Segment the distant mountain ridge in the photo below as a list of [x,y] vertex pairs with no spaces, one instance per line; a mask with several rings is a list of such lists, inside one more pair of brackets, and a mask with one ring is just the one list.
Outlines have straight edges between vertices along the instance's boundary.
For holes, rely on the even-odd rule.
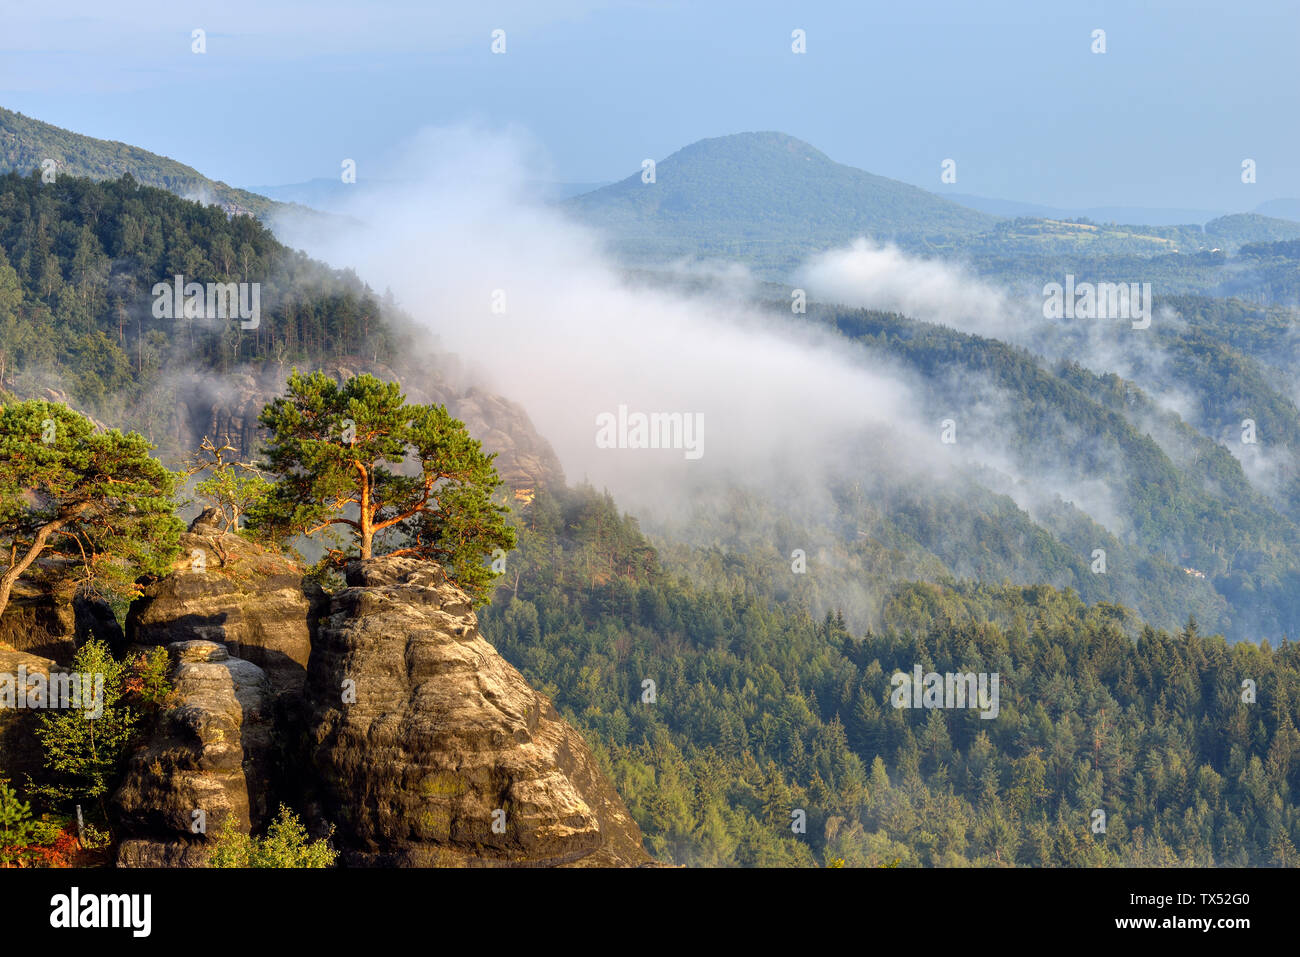
[[1080,207],[1062,207],[968,194],[938,194],[973,209],[999,216],[1073,220],[1082,217],[1098,223],[1137,224],[1157,226],[1180,226],[1197,223],[1208,227],[1210,222],[1236,216],[1257,216],[1264,219],[1300,222],[1300,199],[1275,199],[1260,204],[1250,211],[1235,213],[1210,209],[1120,206]]
[[1300,221],[1300,198],[1281,198],[1268,201],[1257,206],[1253,212],[1270,217]]
[[[390,192],[407,185],[414,186],[418,184],[396,180],[370,179],[352,184],[344,184],[339,177],[327,178],[318,177],[304,182],[274,185],[256,185],[248,187],[252,193],[284,203],[296,203],[326,213],[346,213],[366,199],[366,191],[375,189]],[[523,183],[525,194],[541,202],[559,202],[596,189],[607,184],[602,182],[559,182],[536,180]]]
[[1113,206],[1091,207],[1063,207],[961,193],[943,194],[952,201],[973,209],[999,216],[1071,220],[1084,217],[1092,221],[1166,226],[1200,224],[1225,215],[1225,211],[1189,208],[1164,208]]
[[655,164],[652,183],[646,170],[563,203],[578,219],[607,230],[618,250],[642,259],[669,259],[697,253],[746,259],[781,273],[812,253],[867,235],[916,247],[977,234],[993,227],[999,217],[964,207],[917,187],[835,162],[814,147],[794,137],[775,132],[749,132],[696,141]]
[[985,263],[988,271],[1005,271],[1008,260],[1032,262],[1042,257],[1161,257],[1173,253],[1234,252],[1249,244],[1300,239],[1300,221],[1284,218],[1297,202],[1283,199],[1262,204],[1257,211],[1224,215],[1215,210],[1100,207],[1073,211],[1014,201],[932,191],[840,164],[800,139],[776,132],[747,132],[698,141],[619,181],[560,203],[578,220],[605,233],[612,253],[632,268],[653,268],[684,259],[740,261],[762,279],[785,283],[811,256],[863,236],[927,256],[953,256]]
[[125,143],[103,140],[73,132],[0,107],[0,173],[15,171],[26,173],[41,168],[44,161],[54,159],[57,173],[100,180],[118,178],[129,172],[138,183],[165,189],[178,195],[220,207],[229,214],[247,214],[262,219],[285,206],[266,197],[213,180],[190,167],[171,159]]

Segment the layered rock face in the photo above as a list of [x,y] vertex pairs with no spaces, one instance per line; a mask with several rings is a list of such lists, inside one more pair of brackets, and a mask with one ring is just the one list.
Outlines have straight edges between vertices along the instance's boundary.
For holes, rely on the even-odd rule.
[[0,642],[14,649],[54,660],[63,666],[69,664],[78,646],[91,639],[107,641],[113,648],[121,648],[123,634],[110,607],[102,600],[85,596],[75,596],[56,591],[26,578],[21,578],[15,583],[9,602],[0,618]]
[[[306,809],[308,823],[318,835],[332,824],[342,863],[354,866],[633,866],[653,863],[642,847],[640,831],[577,732],[480,636],[469,597],[445,580],[437,564],[399,557],[351,563],[345,588],[328,597],[302,592],[300,569],[214,527],[209,514],[184,537],[185,557],[203,552],[203,571],[185,566],[149,588],[128,619],[128,637],[136,644],[167,644],[174,662],[175,705],[162,714],[154,740],[136,757],[113,805],[125,835],[118,862],[128,866],[201,865],[226,816],[243,828],[257,827],[281,801]],[[206,812],[207,836],[191,833],[194,810]],[[273,670],[287,659],[298,672]],[[233,653],[266,663],[265,670]]]
[[[0,778],[6,778],[21,785],[28,774],[37,774],[42,764],[42,753],[33,732],[37,710],[10,708],[0,703]],[[56,663],[52,660],[16,650],[0,643],[0,675],[8,676],[8,683],[16,688],[23,667],[26,675],[40,674],[47,678],[52,670],[57,670]]]
[[127,620],[127,642],[147,646],[197,640],[223,643],[232,655],[246,659],[265,670],[277,692],[300,692],[304,683],[311,644],[310,633],[313,610],[322,601],[319,590],[310,587],[304,592],[302,567],[287,558],[270,554],[236,535],[222,533],[218,513],[208,509],[181,536],[181,555],[172,574],[146,587],[143,597],[132,604]]
[[441,866],[633,866],[652,863],[642,846],[640,831],[613,788],[602,775],[580,735],[481,636],[466,593],[445,582],[437,565],[398,557],[351,563],[347,588],[334,595],[316,633],[308,676],[310,765],[319,784],[318,812],[337,827],[335,839],[344,863],[358,865]]
[[[264,672],[254,664],[230,656],[223,645],[208,641],[188,641],[171,644],[173,701],[160,715],[157,730],[148,747],[133,757],[127,775],[113,799],[114,814],[126,836],[119,846],[118,866],[203,866],[212,842],[230,816],[244,833],[267,821],[272,743],[272,690]],[[197,819],[205,825],[195,834]]]

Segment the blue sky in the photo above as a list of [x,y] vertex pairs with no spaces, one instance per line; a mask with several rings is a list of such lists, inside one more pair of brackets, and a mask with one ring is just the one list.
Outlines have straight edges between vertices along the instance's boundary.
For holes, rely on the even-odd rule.
[[[8,4],[0,44],[0,105],[90,135],[126,141],[171,156],[234,185],[281,184],[337,175],[341,159],[354,158],[362,174],[379,176],[418,128],[468,122],[523,131],[536,143],[539,176],[570,182],[616,179],[699,138],[747,130],[778,130],[803,138],[838,161],[929,188],[1057,205],[1127,205],[1249,209],[1268,199],[1300,196],[1300,4],[1283,0],[1221,2],[931,2],[698,3],[561,0],[445,4],[395,0],[199,3],[70,0],[56,4]],[[957,184],[940,184],[940,163],[957,160]],[[191,30],[207,31],[207,54],[191,53]],[[1240,182],[1245,157],[1257,161],[1257,184]],[[491,54],[491,31],[506,30],[506,54]],[[806,30],[807,54],[792,54],[790,34]],[[1091,53],[1091,32],[1105,29],[1107,53]]]

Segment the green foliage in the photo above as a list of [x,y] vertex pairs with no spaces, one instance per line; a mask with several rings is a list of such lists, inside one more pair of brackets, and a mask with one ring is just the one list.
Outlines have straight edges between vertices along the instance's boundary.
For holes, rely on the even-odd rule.
[[[40,817],[31,821],[32,830],[30,844],[38,846],[46,846],[53,845],[70,827],[74,826],[75,818],[49,814],[45,814]],[[96,831],[97,839],[100,832]],[[85,828],[91,827],[86,823]]]
[[228,816],[214,844],[209,860],[209,866],[216,868],[327,868],[334,866],[338,854],[330,847],[329,836],[311,842],[305,828],[291,810],[282,804],[276,819],[270,824],[264,838],[241,833],[232,816]]
[[32,819],[30,804],[20,800],[16,791],[10,787],[6,779],[0,777],[0,866],[7,866],[18,860],[19,850],[32,843],[36,828]]
[[[554,497],[541,492],[521,518],[520,577],[499,588],[497,601],[481,618],[484,634],[581,729],[645,834],[647,846],[662,860],[685,864],[813,866],[840,858],[848,866],[1072,866],[1257,865],[1289,860],[1300,834],[1299,652],[1296,645],[1229,644],[1190,625],[1173,634],[1134,626],[1132,612],[1112,603],[1085,604],[1073,591],[1041,586],[912,583],[896,586],[883,604],[880,626],[856,638],[836,614],[814,619],[794,596],[778,602],[755,592],[745,571],[700,586],[660,569],[654,551],[607,497],[583,488]],[[899,710],[890,706],[891,676],[920,664],[927,670],[1000,673],[1000,715],[993,721],[967,710]],[[800,807],[808,813],[807,835],[792,834],[790,813]],[[641,681],[649,676],[657,685],[657,704],[641,703]],[[1091,812],[1100,807],[1109,817],[1105,835],[1091,832]],[[1241,701],[1245,676],[1259,687],[1256,705]]]
[[239,451],[229,443],[229,436],[219,448],[212,440],[205,436],[196,454],[181,474],[187,478],[204,476],[193,485],[193,492],[219,511],[225,524],[223,530],[227,532],[240,528],[241,520],[250,510],[254,510],[264,503],[271,490],[271,483],[262,476],[255,466],[230,458]]
[[61,404],[34,400],[0,405],[0,554],[12,556],[0,581],[0,612],[8,601],[9,586],[39,558],[59,559],[55,574],[90,584],[103,593],[133,595],[135,579],[142,573],[164,573],[177,552],[181,523],[173,514],[174,476],[149,455],[152,446],[139,434],[95,430],[90,420]]
[[[130,176],[99,183],[61,173],[55,183],[43,183],[38,175],[0,174],[0,387],[28,397],[53,384],[98,418],[138,430],[161,444],[174,433],[177,403],[186,387],[176,370],[229,372],[242,364],[283,367],[294,361],[320,362],[352,354],[384,362],[393,356],[394,336],[380,316],[393,312],[350,271],[336,271],[280,244],[258,220],[180,198],[162,189],[142,185]],[[187,282],[260,283],[262,314],[257,329],[242,330],[226,319],[155,318],[153,287],[180,274]],[[195,192],[176,181],[161,184],[185,193]],[[0,153],[3,149],[4,112],[0,110]],[[189,449],[167,448],[167,454],[183,455]]]
[[214,472],[194,485],[193,492],[210,502],[226,516],[228,522],[227,531],[236,528],[240,517],[261,504],[270,492],[271,483],[258,475],[241,475],[228,467]]
[[83,800],[98,801],[100,805],[121,777],[141,715],[127,700],[130,669],[112,656],[106,643],[91,640],[79,649],[73,660],[71,671],[82,675],[82,682],[103,676],[103,705],[90,709],[43,710],[37,717],[35,734],[41,746],[50,783],[34,787],[32,791],[54,804],[65,807]]
[[351,531],[350,548],[334,552],[338,561],[353,553],[367,559],[376,554],[407,554],[440,562],[461,587],[479,602],[486,600],[495,574],[487,564],[495,549],[504,553],[515,546],[515,531],[504,522],[510,509],[491,500],[499,481],[492,459],[442,405],[407,404],[398,385],[363,374],[340,385],[319,371],[305,376],[295,371],[289,378],[286,396],[275,399],[264,409],[260,421],[270,434],[265,450],[267,470],[279,475],[265,500],[249,513],[249,525],[256,533],[281,538],[291,534],[311,535],[335,526]]
[[82,827],[81,846],[88,850],[106,850],[112,845],[112,836],[107,831],[103,831],[87,820]]
[[132,661],[131,672],[127,678],[124,686],[127,693],[147,710],[155,711],[164,705],[173,690],[169,678],[171,663],[167,649],[161,646],[155,646],[147,652],[138,653]]

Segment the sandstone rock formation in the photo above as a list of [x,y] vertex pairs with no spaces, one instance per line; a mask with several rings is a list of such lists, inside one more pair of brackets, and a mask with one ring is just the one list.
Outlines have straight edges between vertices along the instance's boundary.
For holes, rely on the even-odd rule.
[[632,866],[650,863],[638,829],[616,792],[600,772],[580,735],[480,635],[467,595],[444,580],[438,566],[401,557],[352,562],[347,571],[348,587],[333,596],[316,632],[308,674],[310,766],[319,785],[317,812],[338,827],[335,840],[345,864],[428,866],[527,865]]
[[[41,750],[33,734],[33,726],[38,712],[31,709],[8,708],[0,706],[0,777],[22,784],[28,774],[37,774],[42,764]],[[27,675],[40,674],[48,678],[52,669],[56,669],[56,663],[49,659],[19,651],[0,643],[0,675],[12,676],[10,681],[16,686],[21,667],[25,667]]]
[[[272,752],[271,689],[264,672],[253,663],[229,656],[225,647],[214,642],[195,640],[170,644],[174,701],[159,717],[158,728],[148,747],[133,757],[126,778],[112,800],[115,816],[127,837],[119,844],[118,866],[200,866],[206,862],[210,844],[230,816],[244,832],[265,822],[268,811],[270,759]],[[204,832],[194,834],[195,810],[203,811]]]
[[30,577],[23,577],[15,583],[9,602],[0,618],[0,642],[16,650],[52,659],[63,666],[69,664],[78,646],[91,639],[104,640],[117,650],[122,646],[123,634],[110,607],[101,599],[89,596],[71,594],[66,591],[49,587]]
[[319,604],[320,590],[303,584],[303,568],[289,558],[271,554],[235,534],[222,534],[218,512],[210,509],[197,518],[180,540],[182,551],[172,574],[146,587],[143,597],[133,603],[127,617],[127,642],[137,645],[167,645],[179,641],[202,640],[223,643],[232,655],[246,659],[265,670],[277,692],[300,692],[306,676],[314,602]]

